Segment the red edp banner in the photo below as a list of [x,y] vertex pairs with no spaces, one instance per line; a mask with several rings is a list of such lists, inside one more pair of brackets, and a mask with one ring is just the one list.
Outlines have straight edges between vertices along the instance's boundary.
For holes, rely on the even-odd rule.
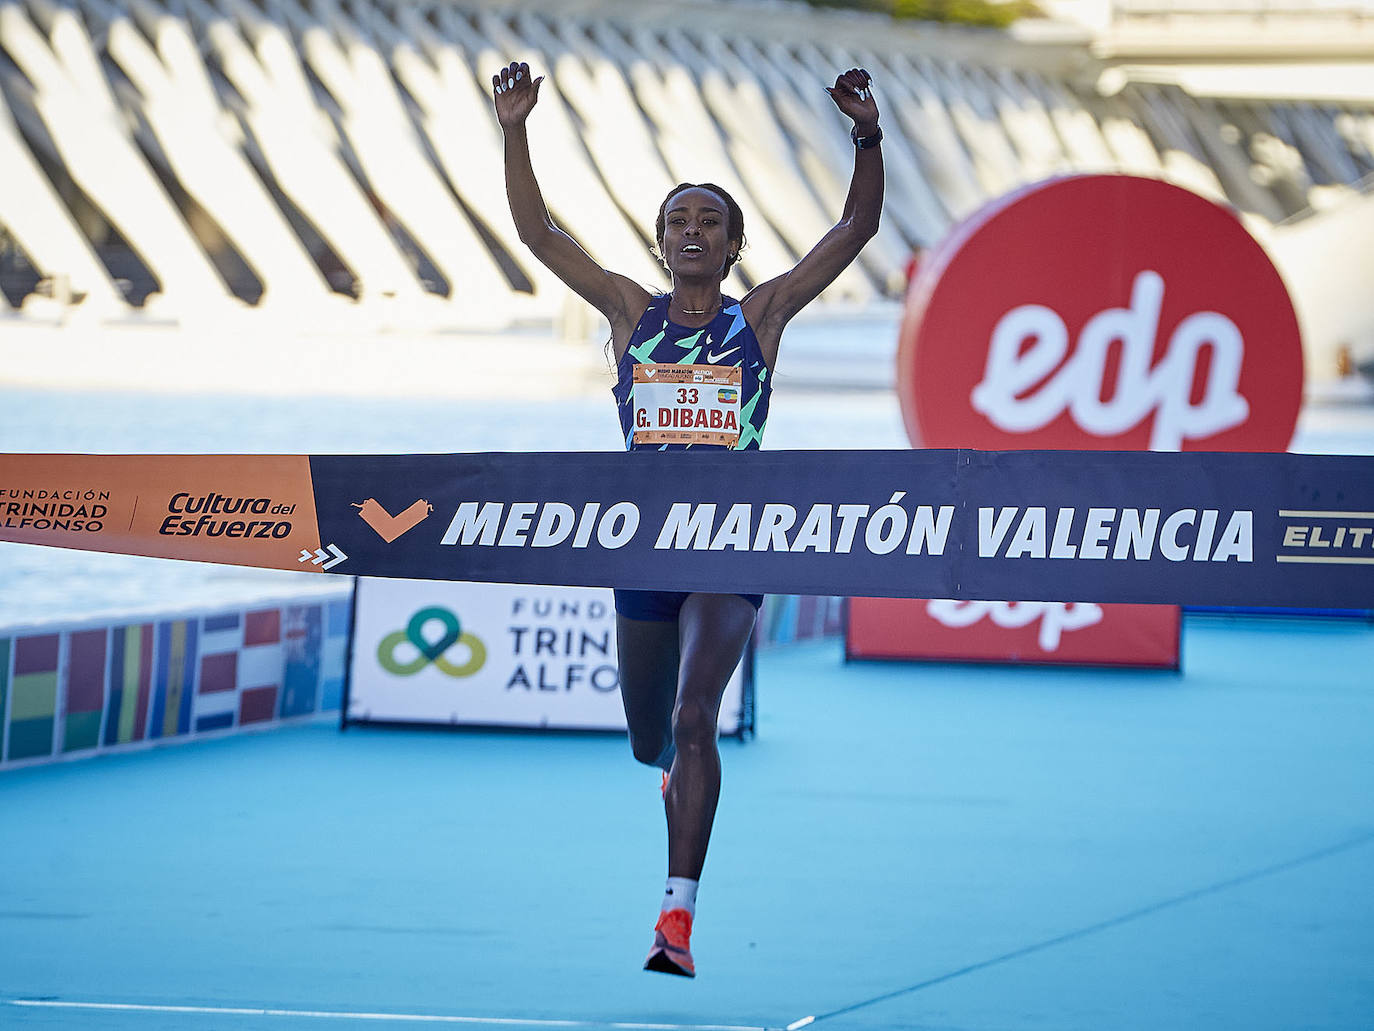
[[1296,314],[1279,273],[1233,211],[1174,185],[1132,175],[1083,175],[1042,181],[993,202],[956,227],[922,264],[908,294],[899,347],[898,389],[912,446],[938,448],[1199,451],[1285,451],[1291,442],[1303,393],[1302,349]]
[[845,632],[847,659],[897,659],[1179,668],[1181,611],[1177,606],[1081,603],[853,598],[848,602]]
[[[904,418],[912,446],[1032,449],[1199,451],[1284,451],[1292,438],[1302,397],[1302,355],[1297,318],[1278,272],[1233,212],[1172,184],[1132,175],[1068,176],[1034,184],[989,204],[961,224],[924,262],[908,296],[900,343],[898,385]],[[1179,611],[1086,603],[961,603],[930,601],[895,607],[860,602],[849,612],[850,630],[868,648],[876,637],[912,657],[1176,666]]]

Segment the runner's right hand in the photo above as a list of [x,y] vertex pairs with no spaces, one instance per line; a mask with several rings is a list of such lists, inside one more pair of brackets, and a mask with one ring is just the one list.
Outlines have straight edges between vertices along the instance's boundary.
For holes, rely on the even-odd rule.
[[513,62],[492,77],[494,105],[499,124],[505,129],[521,125],[528,117],[538,98],[539,87],[544,78],[532,79],[528,64],[523,62]]

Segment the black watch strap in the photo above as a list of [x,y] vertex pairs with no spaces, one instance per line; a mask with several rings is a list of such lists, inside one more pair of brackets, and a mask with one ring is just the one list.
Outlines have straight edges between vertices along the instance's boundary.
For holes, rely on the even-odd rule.
[[862,150],[871,148],[879,145],[883,138],[883,133],[881,127],[876,127],[873,133],[864,137],[857,136],[857,124],[851,130],[851,139],[857,149]]

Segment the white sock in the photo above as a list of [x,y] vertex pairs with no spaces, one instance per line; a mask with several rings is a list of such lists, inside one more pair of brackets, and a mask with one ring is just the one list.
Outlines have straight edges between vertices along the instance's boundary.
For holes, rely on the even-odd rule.
[[661,907],[661,911],[665,912],[671,909],[685,909],[693,917],[695,913],[695,902],[699,880],[669,876],[667,880],[664,897]]

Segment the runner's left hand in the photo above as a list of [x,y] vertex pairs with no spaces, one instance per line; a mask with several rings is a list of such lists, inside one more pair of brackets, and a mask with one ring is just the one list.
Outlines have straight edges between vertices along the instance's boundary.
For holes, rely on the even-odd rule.
[[871,86],[872,78],[866,70],[853,68],[837,76],[834,86],[825,88],[841,112],[858,126],[862,135],[872,131],[878,124],[878,110]]

